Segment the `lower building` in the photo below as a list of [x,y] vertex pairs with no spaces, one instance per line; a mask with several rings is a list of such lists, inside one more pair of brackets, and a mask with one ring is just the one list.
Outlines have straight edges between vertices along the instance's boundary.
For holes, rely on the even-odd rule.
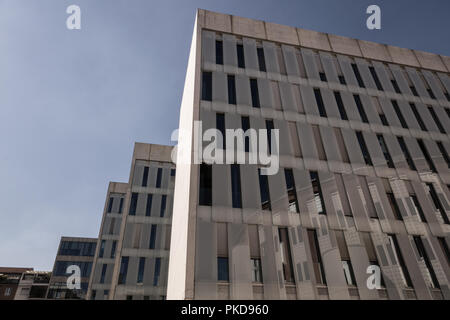
[[34,270],[31,268],[24,268],[4,267],[0,267],[0,300],[14,300],[19,284],[22,276],[25,272]]
[[175,181],[175,166],[171,160],[172,147],[152,144],[136,143],[134,149],[129,179],[128,183],[111,182],[109,186],[96,251],[93,270],[88,293],[88,299],[95,300],[146,300],[165,299],[167,284],[172,215],[173,192]]
[[[97,238],[62,237],[60,243],[56,257],[51,278],[50,277],[49,286],[47,293],[47,299],[85,299],[92,267],[97,242]],[[68,287],[67,280],[74,272],[70,267],[73,266],[79,267],[80,275],[80,288],[72,289]]]
[[46,299],[46,296],[51,276],[51,272],[43,271],[25,271],[22,275],[18,285],[14,300],[37,300]]

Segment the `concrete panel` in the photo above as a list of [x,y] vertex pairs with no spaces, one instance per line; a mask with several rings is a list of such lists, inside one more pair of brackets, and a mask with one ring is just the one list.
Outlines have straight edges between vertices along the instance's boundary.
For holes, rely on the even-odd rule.
[[306,47],[322,50],[328,51],[332,51],[331,50],[330,44],[328,38],[328,34],[320,32],[298,28],[297,31],[301,46]]
[[302,47],[301,52],[306,70],[307,76],[310,80],[311,79],[319,80],[318,66],[316,65],[316,61],[314,56],[315,54],[312,50],[303,48]]
[[392,60],[392,62],[400,64],[414,66],[414,67],[418,67],[420,66],[418,61],[412,50],[388,45],[387,49]]
[[437,55],[433,53],[425,52],[417,50],[413,51],[421,67],[424,68],[441,71],[446,72],[447,72],[447,70],[444,64],[439,55]]
[[298,36],[295,28],[293,27],[281,25],[273,23],[266,22],[265,25],[266,29],[267,37],[268,40],[280,42],[295,45],[299,45]]
[[367,41],[363,40],[358,40],[359,46],[361,50],[362,54],[365,58],[380,60],[385,61],[391,61],[391,58],[387,49],[385,45],[374,42]]
[[231,16],[225,14],[214,12],[204,10],[204,25],[206,29],[210,29],[224,32],[231,33],[232,32],[231,23]]
[[290,46],[284,45],[282,45],[282,49],[285,62],[286,66],[286,69],[288,76],[293,76],[300,77],[299,68],[297,61],[295,50],[298,50],[295,48]]
[[255,38],[266,39],[266,34],[265,29],[264,22],[247,18],[235,16],[232,16],[232,25],[233,33],[241,35]]
[[227,80],[227,76],[225,73],[219,72],[213,72],[212,75],[212,99],[215,103],[216,102],[228,103]]
[[358,40],[350,38],[336,35],[328,34],[328,37],[332,48],[334,52],[356,56],[362,56],[362,54],[357,41]]
[[257,71],[259,70],[258,60],[257,55],[256,42],[254,39],[244,38],[243,37],[244,55],[246,69]]
[[236,41],[236,37],[232,35],[224,34],[223,35],[223,60],[224,66],[238,67],[237,66],[237,56]]

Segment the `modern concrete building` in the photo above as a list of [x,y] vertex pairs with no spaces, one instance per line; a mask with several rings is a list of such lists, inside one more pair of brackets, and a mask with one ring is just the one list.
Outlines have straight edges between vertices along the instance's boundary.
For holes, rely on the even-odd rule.
[[[96,248],[97,238],[63,237],[62,236],[58,249],[47,293],[47,299],[85,299],[87,291],[92,268],[92,265]],[[72,289],[68,288],[67,283],[68,277],[74,273],[67,273],[68,267],[73,265],[80,267],[80,289]]]
[[33,271],[33,268],[26,268],[4,267],[0,267],[0,300],[14,300],[16,295],[19,284],[23,274],[29,271]]
[[[178,151],[167,299],[450,299],[449,233],[450,197],[450,57],[201,10],[197,11],[180,113]],[[280,169],[274,176],[260,174],[261,164],[248,164],[249,156],[258,151],[252,143],[246,143],[246,164],[205,164],[195,164],[200,146],[207,146],[194,131],[194,121],[202,121],[203,132],[207,129],[279,129],[278,148]],[[382,279],[380,289],[369,289],[366,283],[369,275],[366,271],[371,264],[381,267]],[[122,256],[140,256],[131,246],[133,242],[131,235]],[[129,276],[135,277],[138,263],[135,257]]]
[[41,300],[46,299],[48,289],[51,276],[51,272],[43,271],[25,271],[22,275],[18,284],[18,287],[15,295],[14,300]]
[[89,286],[88,299],[97,300],[113,299],[118,300],[146,300],[165,299],[166,294],[172,213],[173,193],[175,181],[175,166],[171,160],[172,147],[152,144],[136,143],[134,150],[128,183],[121,183],[111,182],[108,190],[94,263],[94,268]]

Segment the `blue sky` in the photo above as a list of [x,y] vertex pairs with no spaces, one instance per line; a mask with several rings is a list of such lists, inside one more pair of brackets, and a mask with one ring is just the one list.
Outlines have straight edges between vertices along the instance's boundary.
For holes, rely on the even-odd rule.
[[[346,36],[432,52],[450,56],[450,44],[448,40],[450,1],[407,1],[323,0],[305,1],[229,0],[225,1],[63,0],[0,0],[0,266],[26,266],[41,270],[51,270],[61,235],[97,237],[109,181],[128,181],[134,141],[171,145],[170,134],[178,125],[179,110],[196,8],[200,8]],[[382,11],[382,30],[369,31],[365,26],[365,10],[369,4],[378,4]],[[66,8],[72,4],[80,5],[82,13],[82,29],[76,32],[66,29]]]

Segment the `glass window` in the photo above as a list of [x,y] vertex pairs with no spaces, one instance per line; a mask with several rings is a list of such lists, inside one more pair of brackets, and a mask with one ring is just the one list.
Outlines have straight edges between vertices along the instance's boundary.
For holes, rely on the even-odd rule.
[[162,168],[158,168],[157,171],[156,186],[156,188],[161,188],[162,172]]
[[260,188],[261,202],[262,210],[271,210],[271,205],[269,187],[268,179],[267,175],[261,175],[261,171],[262,170],[258,169],[259,183]]
[[156,224],[152,224],[151,226],[150,237],[149,245],[149,249],[155,249],[156,239],[157,226]]
[[295,184],[293,173],[292,169],[285,169],[284,172],[285,172],[285,176],[287,191],[288,195],[289,209],[290,212],[299,213],[299,207],[297,198],[297,194]]
[[241,188],[240,167],[238,164],[232,164],[231,167],[231,176],[232,198],[232,204],[233,208],[242,208],[242,201]]
[[[244,135],[250,128],[250,120],[248,116],[242,116],[241,118],[241,122],[242,130],[244,131]],[[249,152],[250,139],[249,136],[245,136],[244,138],[245,148],[245,152]]]
[[[383,91],[384,91],[380,81],[377,75],[375,68],[373,66],[369,66],[369,70],[375,83],[378,90]],[[394,81],[393,79],[392,81]]]
[[200,166],[200,184],[199,201],[199,205],[210,206],[212,205],[212,166],[207,164],[202,163]]
[[265,59],[264,51],[262,47],[258,47],[257,49],[257,53],[259,68],[260,71],[265,72],[266,72],[266,68]]
[[160,216],[160,217],[164,217],[166,209],[167,195],[162,195],[161,201]]
[[396,236],[393,234],[389,234],[388,237],[391,247],[394,249],[395,255],[397,259],[401,269],[401,274],[403,282],[406,287],[412,288],[413,286],[409,273],[403,258]]
[[220,40],[216,40],[216,64],[221,65],[223,65],[223,42]]
[[227,76],[228,86],[228,103],[234,105],[236,105],[236,93],[235,76],[233,75],[229,75]]
[[223,113],[216,113],[216,128],[221,132],[222,138],[222,146],[220,146],[220,141],[219,139],[218,146],[220,148],[225,150],[226,142],[225,116]]
[[382,151],[384,155],[386,161],[389,168],[395,168],[395,166],[391,156],[388,149],[384,138],[383,135],[379,134],[378,133],[377,138],[379,143]]
[[103,264],[102,267],[100,282],[102,285],[105,281],[105,277],[107,268],[107,264]]
[[119,273],[118,284],[124,284],[126,281],[126,279],[128,268],[129,257],[123,256],[121,262],[120,269]]
[[364,160],[366,164],[371,166],[373,165],[365,140],[361,131],[356,131],[356,133],[357,139],[361,149]]
[[399,136],[397,138],[402,151],[410,169],[416,171],[416,168],[411,156],[409,152],[403,137]]
[[403,128],[408,129],[408,126],[401,112],[398,104],[396,100],[391,100],[392,105],[397,116]]
[[111,258],[115,258],[115,257],[117,242],[115,239],[114,241],[112,241],[111,256]]
[[432,183],[426,183],[429,193],[432,199],[433,203],[435,207],[440,213],[445,224],[450,224],[450,222],[448,218],[444,208],[440,201],[437,193]]
[[292,283],[296,282],[295,281],[293,271],[292,260],[289,240],[288,229],[286,228],[279,228],[279,238],[281,255],[281,259],[283,270],[283,274],[285,282]]
[[114,198],[112,197],[110,197],[109,200],[108,204],[108,208],[107,212],[109,213],[112,212],[113,202]]
[[101,240],[101,244],[99,252],[99,257],[102,258],[104,254],[105,244],[106,241],[105,240]]
[[315,202],[318,213],[319,214],[326,214],[326,211],[323,197],[319,178],[318,174],[315,170],[310,172],[310,177],[312,185]]
[[262,272],[261,259],[259,258],[251,258],[252,274],[252,282],[261,283],[263,282]]
[[352,63],[351,66],[357,80],[358,84],[361,88],[365,88],[365,86],[364,84],[358,68],[356,64],[354,63]]
[[368,119],[363,106],[359,95],[358,94],[354,94],[353,96],[359,113],[362,121],[365,123],[369,123]]
[[210,72],[203,72],[202,75],[202,100],[208,101],[212,101],[212,73]]
[[151,215],[152,203],[152,194],[148,194],[147,196],[146,209],[146,216],[150,216]]
[[422,139],[417,139],[417,143],[418,143],[420,148],[429,167],[432,172],[437,173],[437,171],[432,160],[430,155],[428,152]]
[[138,193],[132,193],[131,200],[130,204],[129,215],[135,215],[136,213],[137,203],[138,197]]
[[410,106],[417,121],[422,131],[428,131],[417,109],[414,103],[409,103]]
[[323,117],[327,117],[327,114],[324,105],[321,93],[319,88],[314,88],[314,93],[320,116]]
[[434,270],[432,264],[426,251],[422,240],[420,236],[413,236],[413,239],[418,253],[420,258],[424,263],[426,267],[424,271],[426,276],[426,280],[430,286],[430,287],[435,288],[440,288],[439,282],[438,281]]
[[414,205],[415,210],[419,217],[422,222],[426,223],[427,221],[424,214],[423,210],[420,204],[416,195],[414,194],[410,194],[410,197]]
[[316,230],[312,229],[310,229],[306,232],[308,232],[308,237],[310,248],[311,253],[314,272],[317,284],[326,285],[327,283],[325,273],[323,266],[321,254],[318,239]]
[[219,257],[217,258],[218,276],[218,281],[229,281],[229,273],[228,258],[226,257]]
[[440,152],[441,152],[442,156],[446,162],[449,168],[450,168],[450,158],[447,152],[442,143],[443,142],[437,141],[436,142],[436,143]]
[[342,120],[348,120],[348,116],[347,116],[346,112],[341,95],[339,91],[334,91],[334,95],[338,108],[340,115]]
[[238,67],[241,68],[245,68],[245,63],[244,50],[244,46],[241,44],[237,44],[237,49]]
[[148,175],[149,171],[149,167],[145,166],[144,169],[143,177],[142,182],[142,186],[145,187],[147,186]]
[[444,128],[442,124],[434,110],[432,106],[428,106],[428,109],[439,130],[442,134],[446,134],[446,130]]
[[124,199],[122,198],[120,198],[119,208],[119,212],[117,213],[122,213],[123,209],[123,203]]
[[139,265],[138,269],[137,282],[138,284],[143,283],[144,274],[145,268],[145,260],[147,260],[143,257],[140,257],[139,260]]
[[252,78],[251,80],[250,78],[251,97],[252,99],[252,106],[256,108],[260,108],[259,92],[258,89],[257,79]]

